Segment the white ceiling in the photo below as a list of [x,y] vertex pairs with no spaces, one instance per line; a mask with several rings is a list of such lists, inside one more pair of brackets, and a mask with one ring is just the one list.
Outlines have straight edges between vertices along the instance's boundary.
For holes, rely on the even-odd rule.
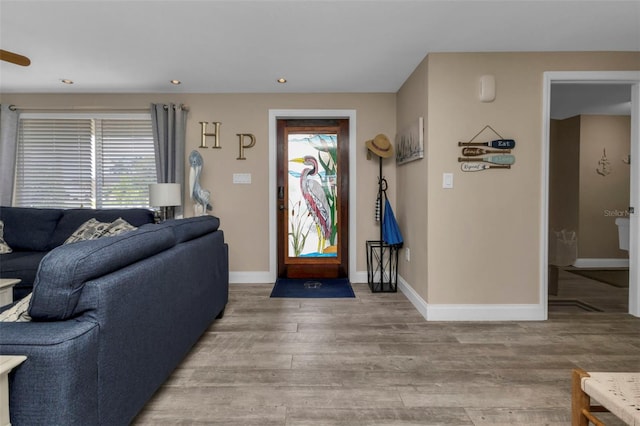
[[[25,68],[4,62],[0,64],[0,92],[138,93],[367,92],[395,92],[429,52],[515,51],[640,51],[640,1],[597,1],[365,0],[233,0],[166,1],[143,0],[126,1],[106,0],[63,1],[53,0],[0,0],[0,48],[29,56],[33,64]],[[285,86],[275,82],[281,75],[289,80]],[[170,79],[179,79],[184,83],[176,87],[169,84]],[[60,79],[72,79],[76,84],[64,86]]]
[[575,84],[567,84],[557,83],[551,85],[550,108],[550,117],[554,119],[564,119],[578,115],[584,114],[627,115],[631,114],[631,84],[595,84],[591,83]]

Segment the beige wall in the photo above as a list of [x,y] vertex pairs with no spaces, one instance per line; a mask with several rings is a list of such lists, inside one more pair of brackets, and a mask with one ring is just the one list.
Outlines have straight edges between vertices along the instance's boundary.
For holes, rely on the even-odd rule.
[[[630,116],[582,115],[562,120],[552,120],[550,131],[550,181],[549,204],[549,231],[557,231],[564,229],[577,232],[577,257],[597,259],[628,258],[628,252],[620,250],[618,244],[618,231],[614,221],[620,215],[624,215],[629,205],[630,183],[630,167],[622,161],[630,152]],[[611,164],[611,173],[605,177],[597,173],[598,161],[603,157],[603,149],[606,149],[606,155]],[[555,240],[552,232],[549,241],[551,250]]]
[[[427,193],[428,161],[425,154],[425,158],[397,166],[397,179],[398,207],[395,212],[404,240],[404,248],[400,251],[399,262],[399,275],[406,281],[410,283],[422,299],[427,299],[427,287],[426,272],[428,268],[427,243],[427,212],[428,198]],[[428,127],[429,117],[427,109],[427,78],[428,58],[424,59],[398,92],[397,111],[397,124],[399,130],[410,126],[420,117],[424,117],[424,127]],[[410,250],[410,261],[406,261],[406,250]],[[427,141],[425,141],[425,152],[427,152]]]
[[[357,149],[349,154],[357,158],[357,180],[351,183],[351,190],[357,193],[357,237],[355,242],[357,249],[357,271],[366,271],[365,241],[378,236],[378,229],[374,219],[374,207],[377,190],[378,162],[367,161],[364,141],[382,132],[392,137],[395,132],[395,94],[159,94],[71,95],[3,94],[0,102],[27,107],[66,107],[147,108],[151,102],[166,102],[183,103],[189,106],[186,155],[200,145],[200,121],[221,121],[221,150],[201,150],[204,166],[201,184],[212,192],[213,214],[221,218],[221,227],[230,246],[230,271],[235,272],[263,272],[269,270],[268,170],[269,136],[269,109],[354,109],[357,115]],[[253,133],[256,137],[256,146],[245,151],[246,161],[238,161],[238,140],[235,133]],[[252,173],[252,185],[232,185],[232,173]],[[390,182],[395,182],[395,167],[386,166],[384,172]],[[391,201],[395,199],[395,184],[389,191]],[[193,211],[187,204],[186,215],[191,215]]]
[[[559,261],[564,264],[568,262],[567,257],[563,252],[562,242],[558,244],[555,233],[564,230],[578,233],[578,222],[580,179],[580,116],[561,120],[551,120],[550,127],[549,168],[549,228],[550,232],[549,241],[549,261],[553,263]],[[571,258],[576,255],[574,248]],[[560,258],[553,259],[559,254]]]
[[[622,161],[630,154],[630,116],[614,116],[582,115],[580,119],[580,184],[579,207],[578,258],[628,258],[628,252],[619,249],[618,240],[618,230],[615,224],[616,214],[622,214],[628,209],[630,189],[630,166]],[[602,158],[604,149],[610,164],[610,174],[603,176],[597,173],[598,161]]]
[[[438,53],[429,55],[426,72],[428,121],[426,132],[426,154],[427,228],[422,237],[427,241],[427,261],[414,272],[409,283],[430,304],[534,304],[539,302],[542,171],[542,99],[544,71],[640,70],[640,53],[564,53]],[[460,152],[457,142],[470,139],[486,125],[490,125],[504,137],[517,139],[516,163],[511,170],[491,170],[473,173],[462,173],[457,159]],[[494,102],[482,103],[477,99],[479,77],[490,73],[496,77],[497,95]],[[422,107],[407,100],[410,94],[399,92],[397,105],[414,105],[399,113],[397,120],[399,124],[423,112]],[[425,191],[399,170],[398,185]],[[453,172],[454,189],[441,188],[443,172]],[[424,75],[425,71],[419,66],[415,75]],[[493,134],[485,132],[482,139],[491,139]],[[400,204],[396,207],[400,211],[408,207]],[[421,293],[428,282],[426,297]]]
[[[355,109],[357,113],[357,181],[351,185],[357,192],[357,271],[366,271],[364,242],[379,235],[373,212],[376,192],[377,161],[367,161],[364,141],[380,132],[391,136],[420,115],[425,117],[425,158],[396,168],[392,162],[386,161],[384,172],[391,185],[390,196],[407,245],[412,251],[411,262],[401,261],[400,274],[428,304],[538,304],[539,288],[542,158],[542,96],[544,71],[640,70],[640,53],[432,53],[417,68],[397,95],[393,94],[321,94],[299,95],[274,94],[174,95],[3,95],[1,102],[31,106],[73,105],[146,108],[149,102],[182,102],[191,106],[187,134],[189,151],[198,145],[199,121],[222,121],[222,150],[204,152],[205,168],[202,185],[213,193],[214,214],[219,215],[231,248],[231,271],[268,271],[268,109]],[[488,123],[505,138],[516,138],[516,163],[512,169],[467,173],[460,172],[457,141],[468,140]],[[490,73],[496,77],[497,97],[493,103],[480,103],[477,98],[479,76]],[[235,133],[255,133],[258,145],[247,151],[247,161],[238,161]],[[231,185],[232,173],[253,173],[253,185]],[[454,173],[454,189],[442,189],[442,172]],[[493,134],[484,132],[481,137],[488,140]]]

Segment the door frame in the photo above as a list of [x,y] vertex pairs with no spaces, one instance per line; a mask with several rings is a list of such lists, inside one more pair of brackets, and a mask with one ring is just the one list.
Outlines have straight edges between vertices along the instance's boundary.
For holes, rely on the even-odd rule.
[[357,209],[356,202],[357,198],[356,194],[357,180],[356,167],[357,157],[356,110],[304,109],[269,109],[269,242],[269,280],[275,282],[277,275],[277,156],[277,119],[349,119],[349,216],[348,220],[349,232],[349,255],[348,276],[350,281],[356,278],[356,257],[357,253],[356,226]]
[[540,299],[544,315],[544,319],[548,319],[548,247],[549,225],[548,221],[549,193],[550,110],[551,83],[598,84],[631,84],[631,155],[632,159],[630,173],[630,206],[635,207],[635,212],[629,215],[630,221],[629,280],[629,314],[640,318],[640,225],[639,221],[640,213],[640,165],[637,160],[640,156],[640,71],[555,71],[543,73],[543,106],[542,182],[540,253]]

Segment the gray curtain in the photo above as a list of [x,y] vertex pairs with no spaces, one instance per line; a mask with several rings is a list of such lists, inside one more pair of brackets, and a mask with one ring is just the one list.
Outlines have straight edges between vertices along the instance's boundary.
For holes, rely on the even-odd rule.
[[[183,202],[185,197],[184,180],[185,147],[186,133],[186,127],[187,109],[183,105],[171,104],[151,104],[151,116],[153,131],[156,159],[157,183],[181,183]],[[175,209],[176,216],[182,215],[182,206]]]
[[0,105],[0,205],[5,206],[11,206],[13,198],[14,180],[15,175],[16,155],[19,115],[19,110],[11,109],[9,105]]

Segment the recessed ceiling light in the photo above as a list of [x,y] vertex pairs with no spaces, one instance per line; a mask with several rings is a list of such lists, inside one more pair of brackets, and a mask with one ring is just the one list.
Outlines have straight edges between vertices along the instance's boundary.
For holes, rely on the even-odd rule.
[[176,79],[172,79],[174,80],[170,80],[170,83],[174,85],[180,85],[181,83],[181,81]]
[[284,78],[280,78],[276,80],[278,81],[277,82],[281,84],[283,84],[287,82],[288,81]]
[[74,82],[72,80],[68,79],[61,79],[61,82],[65,84],[72,85],[70,84],[74,84]]

